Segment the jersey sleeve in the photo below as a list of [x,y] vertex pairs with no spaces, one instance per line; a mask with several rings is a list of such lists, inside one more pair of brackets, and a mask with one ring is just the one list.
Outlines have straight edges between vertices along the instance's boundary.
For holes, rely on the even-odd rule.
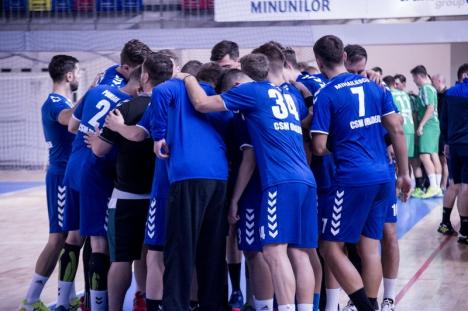
[[392,93],[388,90],[384,89],[383,92],[383,101],[382,112],[382,116],[385,116],[393,113],[397,113],[399,112],[398,108],[394,102]]
[[167,127],[167,119],[168,107],[172,99],[172,94],[169,88],[165,85],[160,85],[154,89],[151,97],[150,128],[151,137],[152,137],[154,141],[158,141],[166,137]]
[[147,134],[147,136],[150,136],[151,126],[151,118],[152,110],[152,106],[150,103],[146,109],[143,115],[139,121],[136,125],[138,127],[144,130]]
[[331,121],[331,102],[328,96],[324,92],[320,92],[315,96],[314,112],[310,132],[314,133],[329,134],[329,132]]
[[221,94],[226,109],[232,111],[247,111],[251,110],[255,107],[256,103],[255,84],[253,83],[246,83],[233,88],[225,93]]
[[427,107],[427,106],[431,105],[431,106],[435,107],[437,103],[437,95],[433,88],[428,85],[424,85],[421,89],[421,96],[422,104]]
[[71,107],[63,100],[61,100],[57,102],[50,105],[49,114],[49,118],[53,121],[58,121],[58,118],[61,112],[66,109],[71,109]]

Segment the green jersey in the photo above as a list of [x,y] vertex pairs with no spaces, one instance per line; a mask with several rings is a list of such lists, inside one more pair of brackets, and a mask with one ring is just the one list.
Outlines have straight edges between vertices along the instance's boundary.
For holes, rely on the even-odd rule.
[[418,116],[418,121],[421,121],[429,105],[433,106],[434,112],[425,125],[425,126],[433,126],[439,128],[438,111],[437,112],[438,102],[437,91],[433,86],[429,84],[425,84],[420,88],[420,92],[419,97],[420,98],[417,112]]
[[398,109],[404,120],[404,124],[403,125],[405,134],[414,134],[415,132],[413,118],[411,101],[409,95],[405,92],[396,89],[392,89],[391,91],[393,99]]

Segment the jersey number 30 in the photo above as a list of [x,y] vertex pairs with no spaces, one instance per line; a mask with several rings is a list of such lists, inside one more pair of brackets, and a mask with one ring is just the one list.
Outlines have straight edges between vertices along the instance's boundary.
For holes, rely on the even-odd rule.
[[291,113],[295,118],[295,119],[299,121],[299,115],[294,101],[290,94],[283,94],[275,89],[269,89],[268,92],[269,97],[276,100],[275,104],[277,104],[272,107],[272,111],[275,118],[280,119],[286,119]]
[[100,110],[89,120],[89,124],[93,126],[94,127],[99,126],[99,121],[103,116],[107,114],[110,109],[111,106],[109,101],[104,99],[103,99],[96,104],[96,108]]

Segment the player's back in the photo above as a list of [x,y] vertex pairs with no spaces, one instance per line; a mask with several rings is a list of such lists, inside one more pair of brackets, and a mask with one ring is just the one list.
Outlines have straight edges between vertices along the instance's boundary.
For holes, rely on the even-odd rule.
[[64,171],[71,152],[71,147],[74,135],[68,132],[68,127],[59,123],[58,120],[58,116],[63,109],[71,109],[72,105],[68,99],[59,94],[51,93],[41,108],[41,116],[44,136],[49,149],[49,168],[54,168],[63,172]]
[[118,72],[119,65],[114,65],[105,70],[105,71],[103,75],[97,84],[100,85],[108,85],[116,87],[121,87],[125,86],[127,82],[126,81],[125,77]]
[[307,73],[303,73],[298,77],[296,81],[304,84],[307,88],[312,94],[313,95],[321,88],[327,83],[318,75],[311,75]]
[[395,112],[392,96],[389,92],[368,79],[354,74],[344,73],[335,77],[317,94],[316,103],[316,120],[314,120],[314,131],[319,133],[321,119],[329,118],[328,130],[322,130],[329,135],[329,139],[336,166],[336,180],[341,183],[360,184],[368,184],[388,181],[388,160],[386,156],[386,150],[381,122],[381,118],[387,114]]
[[392,89],[391,91],[393,98],[394,102],[403,118],[404,122],[404,130],[406,134],[414,134],[414,127],[413,114],[411,104],[411,100],[409,96],[406,92],[396,89]]

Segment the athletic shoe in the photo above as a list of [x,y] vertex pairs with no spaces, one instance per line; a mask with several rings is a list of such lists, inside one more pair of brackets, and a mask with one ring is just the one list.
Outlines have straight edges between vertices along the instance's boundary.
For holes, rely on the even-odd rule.
[[394,301],[393,300],[389,298],[385,298],[382,303],[381,306],[381,311],[394,311],[395,309]]
[[239,290],[237,291],[233,291],[231,295],[228,303],[230,307],[234,308],[235,307],[240,308],[243,306],[244,302],[244,300],[242,292]]
[[346,306],[341,310],[344,311],[358,311],[357,307],[353,304],[351,300],[349,301],[348,302],[347,306]]
[[422,197],[422,199],[428,199],[433,198],[439,195],[440,191],[441,192],[440,188],[436,187],[429,187],[426,192]]
[[460,232],[458,235],[458,243],[463,244],[467,244],[468,246],[468,236],[464,235],[463,236]]
[[200,310],[200,306],[199,306],[198,302],[190,301],[189,310],[192,311],[198,311]]
[[424,191],[420,188],[415,188],[413,192],[411,193],[411,197],[415,198],[419,198],[419,199],[423,197],[425,195]]
[[19,311],[49,311],[48,307],[41,301],[39,299],[37,302],[30,304],[25,300],[23,300],[19,309]]
[[146,311],[146,304],[145,295],[139,291],[135,293],[135,296],[133,300],[133,311]]
[[451,223],[445,223],[441,222],[437,230],[440,233],[446,235],[451,235],[449,236],[456,235],[456,231],[453,228]]
[[82,309],[80,309],[81,305],[81,298],[76,297],[70,301],[70,311],[85,311]]

